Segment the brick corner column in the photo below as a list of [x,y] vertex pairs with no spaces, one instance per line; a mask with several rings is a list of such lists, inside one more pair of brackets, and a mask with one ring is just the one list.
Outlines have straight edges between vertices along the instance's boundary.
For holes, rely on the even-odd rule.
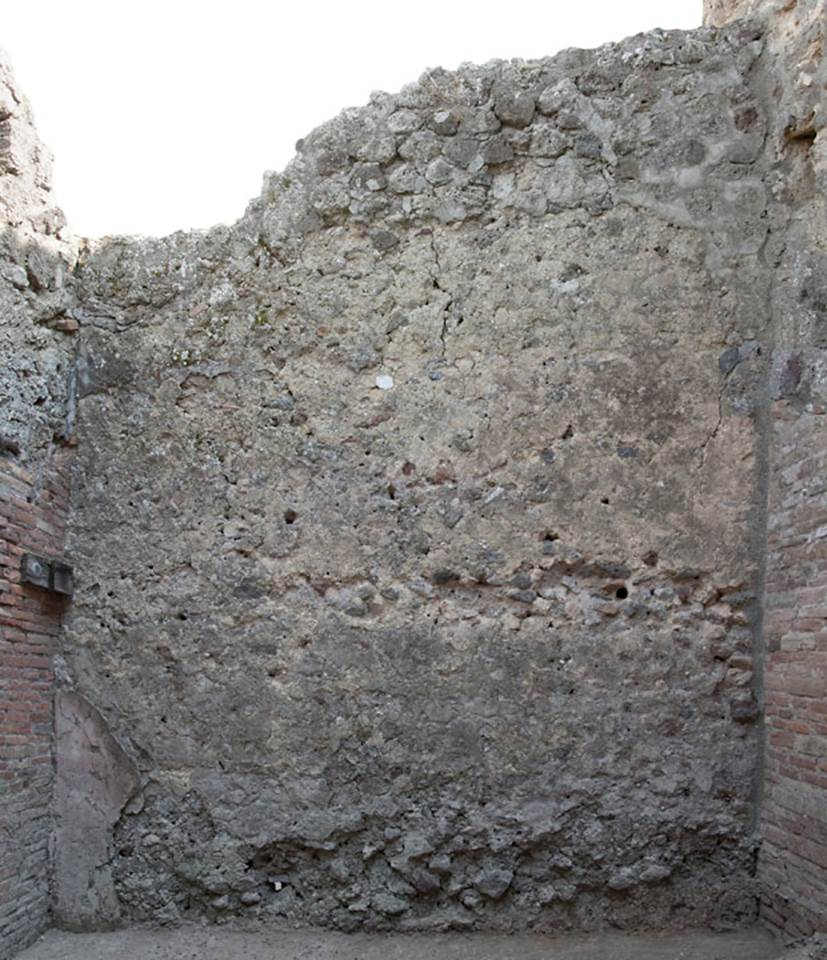
[[827,930],[827,482],[827,412],[816,405],[801,411],[785,400],[778,400],[773,409],[773,458],[768,524],[765,634],[767,649],[765,671],[766,756],[764,800],[761,813],[762,845],[759,860],[763,919],[788,936],[799,937]]
[[22,560],[27,553],[52,559],[62,559],[68,496],[67,468],[70,449],[58,450],[47,469],[47,480],[43,486],[9,454],[0,453],[0,960],[4,960],[33,940],[48,924],[50,904],[50,862],[51,804],[53,788],[53,654],[66,600],[60,594],[25,582]]

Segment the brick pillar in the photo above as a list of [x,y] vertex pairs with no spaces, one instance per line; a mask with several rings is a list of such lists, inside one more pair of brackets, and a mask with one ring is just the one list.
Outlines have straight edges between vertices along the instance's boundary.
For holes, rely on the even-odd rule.
[[0,959],[4,960],[29,942],[47,926],[50,900],[49,851],[53,781],[53,675],[52,658],[64,603],[58,594],[22,582],[21,558],[28,552],[52,558],[62,557],[68,491],[65,470],[68,451],[63,450],[49,466],[49,480],[39,491],[28,472],[7,456],[0,455]]
[[[803,405],[780,398],[773,408],[773,462],[770,489],[765,631],[767,646],[765,689],[767,746],[765,795],[761,817],[762,844],[758,868],[763,890],[762,916],[785,933],[796,937],[827,930],[827,407],[813,401]],[[800,359],[796,355],[789,360],[788,371],[800,377]]]

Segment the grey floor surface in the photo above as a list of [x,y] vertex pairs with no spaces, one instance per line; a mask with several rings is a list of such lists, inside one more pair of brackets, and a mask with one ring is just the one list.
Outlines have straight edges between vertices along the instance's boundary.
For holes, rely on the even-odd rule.
[[776,960],[782,953],[780,946],[759,928],[724,934],[699,931],[677,934],[628,935],[615,933],[556,938],[528,934],[506,935],[478,934],[349,935],[322,931],[268,931],[264,933],[241,932],[211,927],[187,927],[161,930],[140,928],[102,934],[73,934],[52,930],[19,956],[17,960]]

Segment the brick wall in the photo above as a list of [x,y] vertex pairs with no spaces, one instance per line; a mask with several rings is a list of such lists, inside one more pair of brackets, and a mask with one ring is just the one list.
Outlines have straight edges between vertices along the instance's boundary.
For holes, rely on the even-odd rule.
[[65,449],[49,467],[49,480],[44,489],[37,489],[32,477],[12,459],[0,454],[0,960],[10,957],[47,926],[49,907],[49,841],[51,829],[50,807],[53,782],[52,743],[52,713],[53,691],[52,655],[63,606],[58,596],[21,582],[21,557],[26,551],[58,558],[62,553],[67,495]]
[[827,410],[817,403],[800,404],[783,399],[775,403],[773,467],[770,491],[765,630],[767,641],[765,686],[767,747],[765,793],[762,814],[763,841],[759,866],[764,890],[762,908],[765,919],[788,934],[798,936],[827,930]]

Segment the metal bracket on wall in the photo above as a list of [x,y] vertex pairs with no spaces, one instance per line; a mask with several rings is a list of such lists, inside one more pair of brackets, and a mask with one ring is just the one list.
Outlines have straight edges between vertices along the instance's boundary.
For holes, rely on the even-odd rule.
[[73,572],[71,566],[59,560],[52,560],[31,554],[24,554],[22,558],[22,581],[59,594],[70,596],[73,592]]

